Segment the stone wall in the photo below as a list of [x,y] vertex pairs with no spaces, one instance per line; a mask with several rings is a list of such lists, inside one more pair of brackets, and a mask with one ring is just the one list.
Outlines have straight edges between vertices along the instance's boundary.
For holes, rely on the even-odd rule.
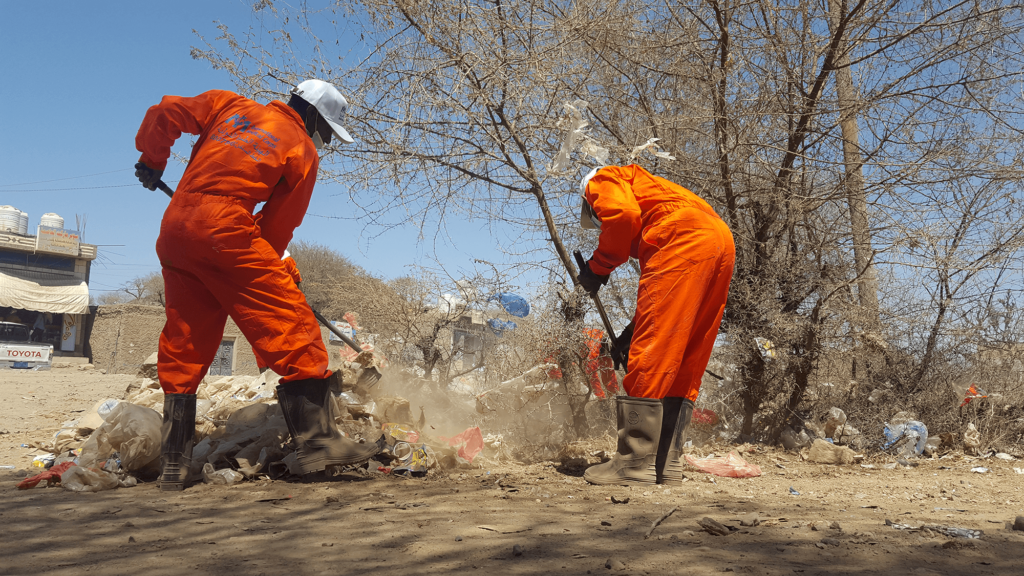
[[[97,369],[105,369],[110,373],[136,374],[147,358],[158,349],[159,336],[165,321],[164,308],[159,306],[121,304],[97,307],[89,336],[89,344],[91,352],[91,361]],[[223,340],[234,340],[232,370],[233,375],[258,375],[259,371],[251,347],[234,322],[229,318],[225,327]],[[327,344],[333,363],[338,357],[335,344]],[[320,328],[325,344],[328,340],[326,329]]]

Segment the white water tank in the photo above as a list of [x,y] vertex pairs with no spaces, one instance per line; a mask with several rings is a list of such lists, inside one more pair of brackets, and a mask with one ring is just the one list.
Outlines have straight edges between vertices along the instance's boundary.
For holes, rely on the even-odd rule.
[[29,220],[28,213],[24,212],[20,212],[19,231],[20,234],[24,235],[28,235],[28,224]]
[[21,211],[9,205],[0,206],[0,232],[13,232],[17,233],[20,227],[20,219]]
[[41,217],[40,222],[40,226],[59,228],[64,228],[64,219],[60,216],[54,213],[46,213]]

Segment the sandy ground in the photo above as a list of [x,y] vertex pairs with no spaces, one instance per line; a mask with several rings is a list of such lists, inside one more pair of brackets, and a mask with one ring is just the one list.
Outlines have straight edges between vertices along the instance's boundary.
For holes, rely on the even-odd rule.
[[[1012,471],[1024,463],[949,457],[895,470],[824,466],[802,462],[798,455],[762,447],[743,456],[762,467],[764,475],[751,479],[714,478],[692,471],[680,485],[648,488],[591,487],[582,480],[582,469],[547,463],[524,465],[512,463],[412,479],[344,475],[313,483],[262,481],[229,486],[197,485],[182,493],[163,493],[153,483],[93,494],[75,494],[58,488],[14,489],[25,471],[0,471],[0,574],[234,574],[241,575],[382,573],[397,574],[503,573],[508,574],[697,574],[731,572],[755,574],[1018,574],[1024,564],[1024,532],[1010,531],[1005,524],[1023,513],[1024,476]],[[33,456],[19,444],[43,437],[105,396],[118,397],[131,378],[57,368],[49,373],[0,372],[0,445],[0,463],[25,468]],[[945,525],[983,530],[979,540],[952,539],[933,532],[895,530],[885,520],[908,525]],[[722,537],[702,531],[697,521],[707,517],[737,529]],[[738,519],[757,513],[761,524],[744,528]],[[675,507],[675,512],[644,539],[654,521]],[[969,472],[979,464],[991,470],[983,474]]]

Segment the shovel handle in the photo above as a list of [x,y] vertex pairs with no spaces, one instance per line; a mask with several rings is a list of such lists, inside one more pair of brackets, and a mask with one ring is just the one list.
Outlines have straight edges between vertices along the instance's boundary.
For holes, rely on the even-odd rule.
[[161,180],[157,180],[156,186],[162,191],[170,198],[172,198],[174,191],[165,183]]
[[319,322],[325,327],[339,338],[346,344],[358,353],[364,352],[361,346],[330,322],[321,314],[316,310],[311,307],[312,312]]
[[[591,297],[594,302],[609,337],[613,343],[616,339],[616,335],[613,329],[609,318],[598,295],[593,293]],[[581,270],[586,266],[586,262],[579,250],[575,250],[573,254],[579,268]]]

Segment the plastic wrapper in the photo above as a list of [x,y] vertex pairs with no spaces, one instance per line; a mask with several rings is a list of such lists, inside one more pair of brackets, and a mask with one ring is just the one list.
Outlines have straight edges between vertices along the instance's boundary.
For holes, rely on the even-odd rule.
[[746,461],[734,451],[723,457],[711,457],[700,459],[695,458],[689,455],[685,455],[685,459],[688,464],[703,472],[723,477],[742,478],[748,478],[760,476],[762,472],[759,466]]
[[154,410],[125,402],[119,402],[107,413],[104,424],[93,432],[83,446],[79,464],[83,467],[94,467],[115,452],[120,454],[122,468],[134,473],[157,474],[159,470],[162,416]]
[[479,427],[472,427],[457,435],[451,438],[445,439],[451,447],[457,447],[457,454],[459,458],[471,463],[476,456],[482,451],[484,443],[482,434]]
[[[897,445],[897,453],[904,457],[919,456],[923,452],[928,439],[928,429],[921,421],[909,420],[904,423],[892,424],[886,424],[883,431],[886,440],[881,449],[888,449]],[[898,420],[894,416],[894,421]]]
[[964,433],[964,440],[963,440],[965,451],[971,454],[978,454],[980,451],[981,440],[980,433],[973,423],[969,423],[967,429]]
[[121,484],[116,474],[97,468],[82,466],[72,466],[61,475],[61,485],[67,490],[77,492],[97,492],[116,488]]
[[215,470],[214,466],[210,463],[206,463],[202,470],[204,481],[209,484],[220,485],[231,485],[240,481],[244,478],[242,473],[229,469]]

